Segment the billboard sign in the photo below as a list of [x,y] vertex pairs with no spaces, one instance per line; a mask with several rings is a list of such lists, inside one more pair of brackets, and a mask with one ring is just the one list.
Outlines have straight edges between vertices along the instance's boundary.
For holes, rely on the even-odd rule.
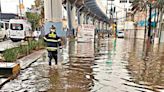
[[78,42],[94,42],[95,26],[93,25],[87,24],[83,24],[83,25],[78,27],[77,36]]

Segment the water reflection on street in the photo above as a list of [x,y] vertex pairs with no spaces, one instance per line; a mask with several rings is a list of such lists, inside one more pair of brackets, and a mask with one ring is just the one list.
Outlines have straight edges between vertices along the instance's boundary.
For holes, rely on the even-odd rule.
[[95,44],[93,43],[79,43],[75,41],[71,41],[67,43],[67,45],[63,51],[64,60],[56,69],[56,66],[49,67],[47,61],[41,59],[31,65],[31,67],[25,70],[22,70],[18,78],[11,81],[5,85],[1,90],[21,91],[20,92],[24,91],[35,92],[39,91],[58,92],[151,92],[155,91],[158,92],[164,90],[164,45],[156,46],[157,45],[151,46],[146,45],[148,44],[143,44],[143,40],[123,39],[119,39],[103,38],[105,39],[96,40]]

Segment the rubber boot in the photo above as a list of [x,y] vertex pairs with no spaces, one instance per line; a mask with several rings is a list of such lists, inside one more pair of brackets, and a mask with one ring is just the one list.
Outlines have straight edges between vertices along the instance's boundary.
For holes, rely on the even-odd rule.
[[53,59],[49,59],[49,66],[51,66],[52,65],[51,60]]

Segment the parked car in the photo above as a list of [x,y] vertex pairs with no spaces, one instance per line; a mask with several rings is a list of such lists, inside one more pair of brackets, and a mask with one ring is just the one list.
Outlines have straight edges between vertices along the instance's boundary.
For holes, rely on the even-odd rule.
[[41,31],[34,30],[36,31],[33,32],[33,36],[35,40],[39,40],[39,38],[41,35]]
[[8,33],[9,23],[8,22],[0,21],[0,40],[7,40],[8,38]]
[[31,26],[31,25],[27,20],[19,19],[11,19],[9,22],[9,36],[12,41],[16,41],[23,40],[28,38],[32,38],[33,36],[33,32]]
[[124,35],[124,31],[118,31],[117,33],[117,37],[120,38],[124,38],[125,34]]

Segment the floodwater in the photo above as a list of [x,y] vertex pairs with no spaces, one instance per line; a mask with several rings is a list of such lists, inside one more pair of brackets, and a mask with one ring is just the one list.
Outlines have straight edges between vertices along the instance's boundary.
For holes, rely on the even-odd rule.
[[47,59],[42,58],[37,61],[31,65],[31,67],[21,71],[20,75],[15,79],[9,82],[2,87],[1,91],[32,92],[39,92],[37,91],[46,92],[160,92],[164,91],[164,45],[156,46],[150,46],[143,44],[143,40],[123,39],[117,39],[106,38],[102,39],[96,40],[95,44],[91,43],[78,43],[74,41],[67,42],[67,44],[63,50],[63,59],[60,59],[61,63],[57,66],[54,65],[50,67],[48,65]]

